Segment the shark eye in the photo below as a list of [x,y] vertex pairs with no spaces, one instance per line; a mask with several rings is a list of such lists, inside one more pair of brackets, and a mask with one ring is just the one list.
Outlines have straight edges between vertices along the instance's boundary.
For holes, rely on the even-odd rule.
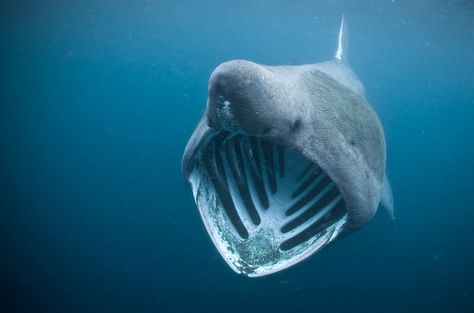
[[251,276],[261,276],[283,269],[307,257],[327,244],[339,234],[346,219],[347,212],[345,202],[339,189],[329,176],[318,165],[311,162],[292,149],[263,138],[220,131],[214,134],[201,149],[190,178],[193,185],[194,195],[207,229],[214,242],[225,259],[235,271]]
[[302,124],[301,118],[297,118],[293,124],[291,128],[291,132],[296,132],[301,126],[301,122]]

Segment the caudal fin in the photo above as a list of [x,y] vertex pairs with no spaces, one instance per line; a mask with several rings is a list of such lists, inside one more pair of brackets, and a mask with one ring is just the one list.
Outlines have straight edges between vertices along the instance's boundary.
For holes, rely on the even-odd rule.
[[347,63],[348,45],[348,40],[347,27],[344,20],[344,14],[342,17],[339,33],[338,40],[338,46],[335,54],[335,58],[342,61],[346,61]]

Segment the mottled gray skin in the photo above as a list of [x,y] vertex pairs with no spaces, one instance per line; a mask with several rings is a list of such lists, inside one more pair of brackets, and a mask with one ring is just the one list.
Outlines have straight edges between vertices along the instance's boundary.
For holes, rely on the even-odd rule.
[[209,81],[209,95],[206,112],[186,147],[182,163],[182,172],[187,180],[193,165],[193,156],[200,145],[205,144],[209,134],[221,130],[248,135],[263,137],[293,148],[325,170],[340,189],[346,203],[348,214],[348,220],[344,227],[346,232],[359,228],[373,217],[379,204],[384,180],[386,153],[383,129],[376,114],[364,97],[364,88],[348,65],[343,60],[335,59],[329,62],[299,66],[267,66],[240,60],[223,63],[214,70]]

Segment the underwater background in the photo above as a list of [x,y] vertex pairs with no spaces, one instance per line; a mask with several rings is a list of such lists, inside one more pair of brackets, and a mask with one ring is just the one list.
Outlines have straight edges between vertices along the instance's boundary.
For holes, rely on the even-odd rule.
[[[285,1],[281,0],[229,1],[19,1],[1,4],[0,17],[1,90],[0,95],[0,311],[7,312],[474,312],[474,1],[404,0],[341,1]],[[179,168],[184,147],[206,106],[208,76],[218,64],[231,59],[246,59],[269,65],[295,65],[329,60],[334,55],[340,21],[344,13],[349,30],[349,62],[365,86],[368,101],[374,106],[384,124],[388,151],[388,173],[394,193],[396,219],[394,225],[383,209],[360,230],[334,243],[300,264],[270,276],[252,279],[237,275],[225,264],[208,236]]]

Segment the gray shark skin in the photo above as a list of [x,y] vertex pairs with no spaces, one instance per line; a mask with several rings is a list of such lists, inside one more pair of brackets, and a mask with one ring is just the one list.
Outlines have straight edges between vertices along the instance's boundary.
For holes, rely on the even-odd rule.
[[182,162],[182,172],[191,188],[205,226],[213,242],[225,260],[234,271],[251,277],[264,276],[289,267],[312,255],[334,240],[361,227],[374,216],[381,201],[393,213],[393,198],[385,175],[386,161],[386,149],[383,128],[375,112],[365,98],[363,86],[347,63],[347,33],[343,18],[339,34],[339,44],[334,59],[327,62],[297,66],[268,66],[242,60],[229,61],[218,66],[211,75],[206,111],[186,147]]

